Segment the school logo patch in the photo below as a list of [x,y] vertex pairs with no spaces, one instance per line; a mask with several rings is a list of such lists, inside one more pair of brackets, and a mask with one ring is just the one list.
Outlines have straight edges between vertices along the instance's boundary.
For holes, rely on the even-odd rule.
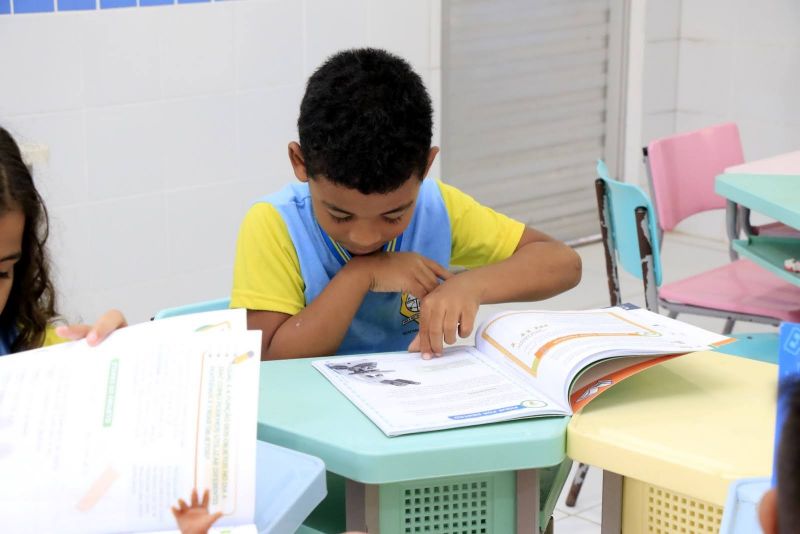
[[404,318],[401,324],[404,326],[412,322],[419,323],[420,305],[419,299],[408,293],[402,293],[400,297],[400,313]]

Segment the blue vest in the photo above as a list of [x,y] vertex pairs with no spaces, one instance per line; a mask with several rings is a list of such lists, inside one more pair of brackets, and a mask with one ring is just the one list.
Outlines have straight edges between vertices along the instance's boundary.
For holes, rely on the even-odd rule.
[[[322,230],[314,216],[308,183],[294,183],[274,194],[263,197],[260,201],[272,204],[282,216],[296,250],[305,287],[304,293],[306,306],[310,304],[323,290],[344,265],[349,257],[346,251]],[[399,293],[369,293],[365,296],[336,354],[347,354],[406,350],[418,330],[419,303],[413,296]],[[403,234],[385,246],[385,250],[408,251],[424,255],[449,269],[451,253],[451,235],[449,218],[437,181],[426,178],[421,185],[414,213],[409,225]]]
[[11,347],[16,340],[18,336],[18,330],[16,326],[9,327],[0,327],[0,356],[4,356],[11,353]]

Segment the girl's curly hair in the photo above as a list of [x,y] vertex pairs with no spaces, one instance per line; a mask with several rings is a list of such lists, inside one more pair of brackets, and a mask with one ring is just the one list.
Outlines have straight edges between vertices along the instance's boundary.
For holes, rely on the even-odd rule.
[[50,269],[45,244],[49,233],[48,214],[42,199],[33,182],[31,173],[23,161],[19,147],[7,130],[0,126],[0,216],[15,210],[23,211],[25,218],[20,260],[15,264],[13,283],[6,305],[0,312],[0,327],[5,329],[17,327],[18,335],[11,348],[12,352],[36,348],[42,345],[48,324],[56,317],[55,292],[50,276]]

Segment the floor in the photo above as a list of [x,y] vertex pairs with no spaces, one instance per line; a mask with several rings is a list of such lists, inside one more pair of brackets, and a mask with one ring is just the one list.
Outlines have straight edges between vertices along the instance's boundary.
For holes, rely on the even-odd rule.
[[[478,323],[500,310],[507,310],[509,306],[520,309],[584,309],[607,306],[609,302],[603,246],[598,243],[577,248],[583,260],[583,276],[580,284],[571,291],[544,302],[495,305],[482,307],[478,319]],[[662,258],[664,281],[669,282],[723,264],[729,260],[725,243],[674,233],[665,239],[662,251]],[[591,468],[575,507],[568,507],[563,504],[572,479],[571,475],[557,504],[555,514],[555,532],[571,534],[600,534],[602,472],[596,468]],[[644,306],[643,294],[641,281],[620,271],[620,284],[624,301]],[[678,319],[715,331],[721,331],[724,321],[719,319],[684,315]],[[774,327],[749,323],[737,323],[734,332],[766,332],[775,331]]]

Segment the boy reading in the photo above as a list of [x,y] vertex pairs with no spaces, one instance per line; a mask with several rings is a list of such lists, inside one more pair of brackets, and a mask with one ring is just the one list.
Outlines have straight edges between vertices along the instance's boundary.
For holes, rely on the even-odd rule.
[[[298,182],[260,200],[250,208],[241,226],[237,244],[231,306],[248,308],[248,328],[262,330],[262,360],[398,350],[420,351],[425,359],[442,353],[442,347],[470,334],[480,304],[545,299],[576,286],[581,274],[580,258],[570,247],[482,205],[456,188],[426,177],[439,149],[432,146],[432,103],[421,79],[404,60],[379,49],[356,49],[336,53],[309,78],[298,118],[299,141],[288,144],[289,157]],[[465,271],[452,275],[450,266],[464,267]]]

